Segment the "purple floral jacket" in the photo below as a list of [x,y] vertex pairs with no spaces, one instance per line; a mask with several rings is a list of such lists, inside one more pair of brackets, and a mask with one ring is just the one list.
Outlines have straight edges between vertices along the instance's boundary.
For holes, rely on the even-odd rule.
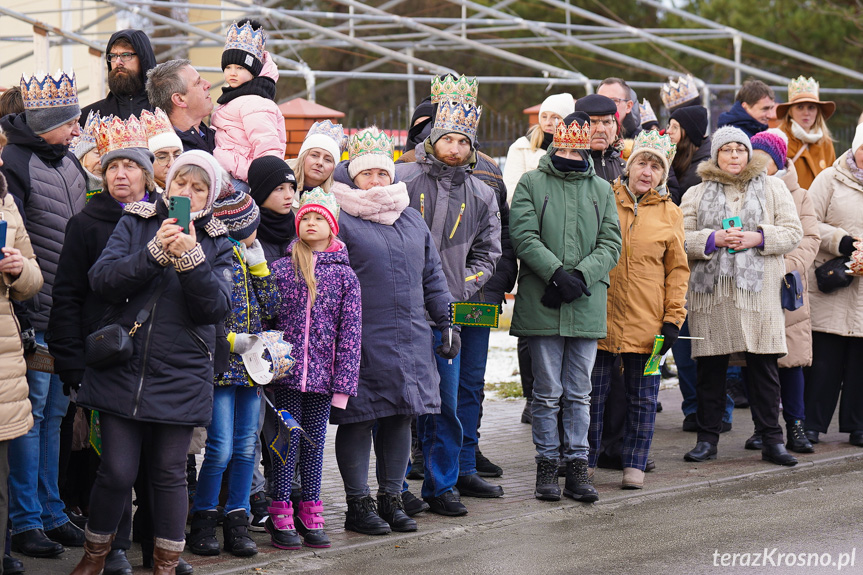
[[284,339],[293,345],[293,354],[296,364],[289,375],[273,383],[303,392],[356,396],[360,366],[362,325],[360,284],[349,263],[346,247],[338,239],[330,250],[314,254],[317,295],[313,306],[309,305],[308,289],[302,276],[295,273],[291,257],[296,238],[287,248],[287,255],[273,263],[272,268],[282,301],[272,327],[284,332]]

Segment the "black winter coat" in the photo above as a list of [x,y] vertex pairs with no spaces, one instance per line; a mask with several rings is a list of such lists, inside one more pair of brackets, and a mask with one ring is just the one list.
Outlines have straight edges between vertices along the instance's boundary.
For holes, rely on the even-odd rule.
[[703,181],[697,172],[698,166],[704,161],[710,158],[711,144],[711,138],[707,137],[693,155],[691,162],[688,169],[684,174],[678,175],[677,182],[677,188],[673,189],[669,186],[673,201],[676,205],[680,205],[683,195],[692,187],[699,184]]
[[96,294],[118,307],[114,322],[130,328],[139,311],[144,308],[160,281],[166,282],[163,293],[156,303],[149,318],[133,337],[134,354],[127,363],[99,370],[87,368],[78,401],[80,405],[134,420],[184,425],[207,426],[211,420],[213,399],[213,355],[216,344],[216,325],[225,319],[230,308],[231,270],[232,247],[223,224],[210,216],[199,219],[195,224],[199,246],[175,265],[160,265],[165,256],[152,242],[168,211],[164,201],[153,204],[139,202],[128,206],[101,256],[89,273],[91,287]]
[[620,153],[613,148],[610,147],[603,151],[593,150],[589,151],[594,163],[594,167],[597,176],[605,180],[611,184],[613,184],[617,178],[622,176],[626,164],[620,156]]
[[204,134],[202,137],[197,129],[193,128],[187,131],[181,131],[175,128],[177,134],[182,142],[184,151],[195,150],[200,150],[212,154],[215,148],[215,130],[202,124]]
[[[131,95],[119,95],[109,92],[107,97],[82,108],[79,122],[82,127],[85,125],[89,112],[94,110],[104,117],[112,114],[124,120],[132,115],[139,116],[141,111],[145,109],[152,112],[153,108],[148,99],[144,87],[147,77],[147,72],[156,65],[156,59],[148,37],[142,30],[127,29],[116,32],[111,36],[107,45],[106,52],[110,52],[113,45],[120,37],[129,41],[138,57],[141,71],[142,87],[138,93]],[[112,70],[112,64],[106,60],[108,72]]]

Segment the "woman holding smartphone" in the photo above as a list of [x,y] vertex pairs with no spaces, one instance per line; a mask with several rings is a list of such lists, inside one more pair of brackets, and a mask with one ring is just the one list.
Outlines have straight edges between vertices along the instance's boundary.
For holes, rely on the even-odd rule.
[[731,353],[744,353],[748,370],[751,408],[756,430],[763,438],[762,460],[781,465],[795,465],[798,461],[786,451],[778,419],[780,398],[777,358],[787,353],[780,289],[785,271],[783,255],[795,248],[803,236],[802,227],[790,193],[780,179],[766,176],[766,159],[753,155],[750,140],[743,131],[730,126],[719,129],[713,136],[710,158],[697,168],[703,182],[687,191],[682,200],[687,251],[691,271],[687,299],[691,334],[697,338],[692,344],[692,356],[697,359],[697,412],[698,435],[696,447],[685,455],[684,460],[698,462],[715,458],[725,403],[725,375]]
[[[112,322],[127,328],[139,325],[132,340],[134,351],[129,361],[99,369],[87,367],[78,404],[100,411],[103,454],[90,500],[100,503],[92,507],[86,531],[85,554],[73,574],[99,574],[118,526],[125,502],[135,481],[144,437],[149,447],[144,457],[153,487],[154,574],[173,574],[186,541],[184,531],[188,505],[186,490],[186,454],[194,427],[209,424],[213,402],[213,354],[216,344],[216,325],[228,314],[231,279],[231,246],[225,226],[212,217],[212,207],[225,173],[210,154],[193,150],[179,156],[168,174],[166,197],[153,204],[139,202],[128,205],[99,260],[90,268],[89,281],[94,292],[115,306]],[[168,211],[171,198],[178,196],[189,199],[191,224],[181,227]]]

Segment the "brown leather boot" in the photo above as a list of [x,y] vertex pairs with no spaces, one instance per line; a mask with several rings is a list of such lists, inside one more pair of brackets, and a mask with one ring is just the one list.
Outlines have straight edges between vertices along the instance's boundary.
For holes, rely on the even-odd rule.
[[114,534],[105,535],[92,533],[87,529],[85,529],[84,555],[70,575],[98,575],[102,572],[107,554],[110,552]]
[[153,575],[175,575],[175,570],[178,565],[180,556],[185,545],[183,541],[179,542],[167,540],[162,538],[155,538],[155,545],[153,553]]

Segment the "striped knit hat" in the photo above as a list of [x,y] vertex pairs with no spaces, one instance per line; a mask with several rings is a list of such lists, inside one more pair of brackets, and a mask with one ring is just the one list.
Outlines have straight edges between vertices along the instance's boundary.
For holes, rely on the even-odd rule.
[[219,197],[214,204],[214,215],[227,227],[230,237],[238,241],[248,238],[255,232],[260,222],[260,210],[249,194],[229,187]]

